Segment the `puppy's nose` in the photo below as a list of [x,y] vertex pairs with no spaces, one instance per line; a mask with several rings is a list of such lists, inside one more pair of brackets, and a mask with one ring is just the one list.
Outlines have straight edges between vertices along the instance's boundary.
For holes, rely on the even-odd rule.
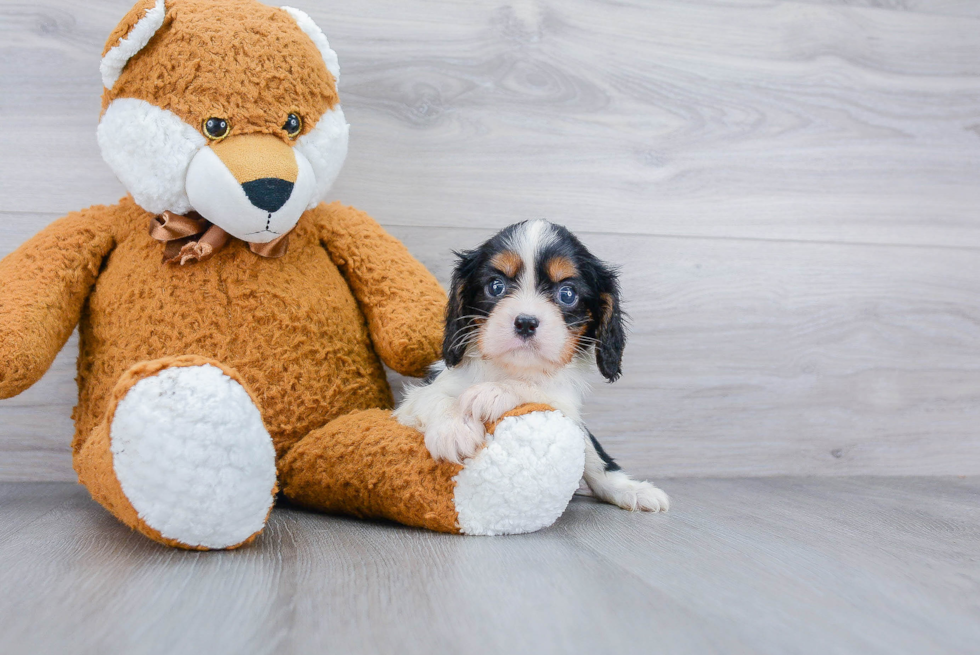
[[521,314],[514,321],[515,332],[522,338],[526,339],[533,336],[539,324],[538,318],[529,315]]
[[247,182],[241,185],[250,202],[256,207],[270,213],[276,212],[286,203],[290,196],[294,186],[293,182],[278,178],[266,177]]

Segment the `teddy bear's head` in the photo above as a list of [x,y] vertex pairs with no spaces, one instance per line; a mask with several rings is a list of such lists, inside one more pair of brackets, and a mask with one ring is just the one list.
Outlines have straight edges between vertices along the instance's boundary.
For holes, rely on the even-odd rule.
[[195,211],[233,236],[254,243],[267,243],[290,231],[303,212],[322,201],[343,165],[348,145],[348,127],[337,97],[338,61],[324,34],[308,15],[297,9],[268,7],[252,0],[140,0],[108,38],[100,68],[105,89],[97,138],[104,158],[139,205],[151,213]]

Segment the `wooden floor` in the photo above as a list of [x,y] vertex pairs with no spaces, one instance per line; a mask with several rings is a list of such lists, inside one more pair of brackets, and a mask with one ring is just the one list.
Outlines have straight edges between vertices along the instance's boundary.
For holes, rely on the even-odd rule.
[[251,546],[234,552],[188,553],[159,546],[119,525],[77,486],[66,483],[0,483],[0,641],[3,653],[209,653],[595,653],[883,653],[976,653],[980,638],[980,478],[775,478],[767,479],[676,479],[663,482],[675,501],[668,515],[632,514],[579,497],[554,527],[528,536],[486,538],[460,537],[281,508],[273,512],[267,531]]

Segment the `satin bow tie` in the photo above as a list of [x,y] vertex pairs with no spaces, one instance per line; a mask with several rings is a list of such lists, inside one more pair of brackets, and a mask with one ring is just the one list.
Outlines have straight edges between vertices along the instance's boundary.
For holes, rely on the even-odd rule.
[[[166,244],[164,252],[163,263],[184,265],[196,261],[204,261],[226,245],[233,237],[221,228],[194,213],[185,216],[166,211],[161,215],[151,218],[150,231],[151,237]],[[247,242],[250,250],[257,255],[268,258],[279,258],[286,254],[288,246],[288,232],[267,243],[255,243]]]

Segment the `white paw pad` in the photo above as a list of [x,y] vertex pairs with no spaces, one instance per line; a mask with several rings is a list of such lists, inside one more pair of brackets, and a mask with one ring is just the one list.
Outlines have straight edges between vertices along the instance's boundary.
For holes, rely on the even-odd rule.
[[464,467],[454,479],[456,483],[454,497],[460,529],[464,534],[479,535],[517,534],[536,531],[552,524],[563,512],[578,486],[584,467],[584,434],[578,424],[556,411],[531,413],[503,419],[489,438],[487,446],[466,462]]
[[219,549],[236,545],[262,529],[274,499],[272,493],[276,480],[275,451],[259,412],[244,389],[215,366],[172,367],[136,383],[117,406],[110,430],[114,469],[124,493],[142,520],[165,537],[187,545]]

